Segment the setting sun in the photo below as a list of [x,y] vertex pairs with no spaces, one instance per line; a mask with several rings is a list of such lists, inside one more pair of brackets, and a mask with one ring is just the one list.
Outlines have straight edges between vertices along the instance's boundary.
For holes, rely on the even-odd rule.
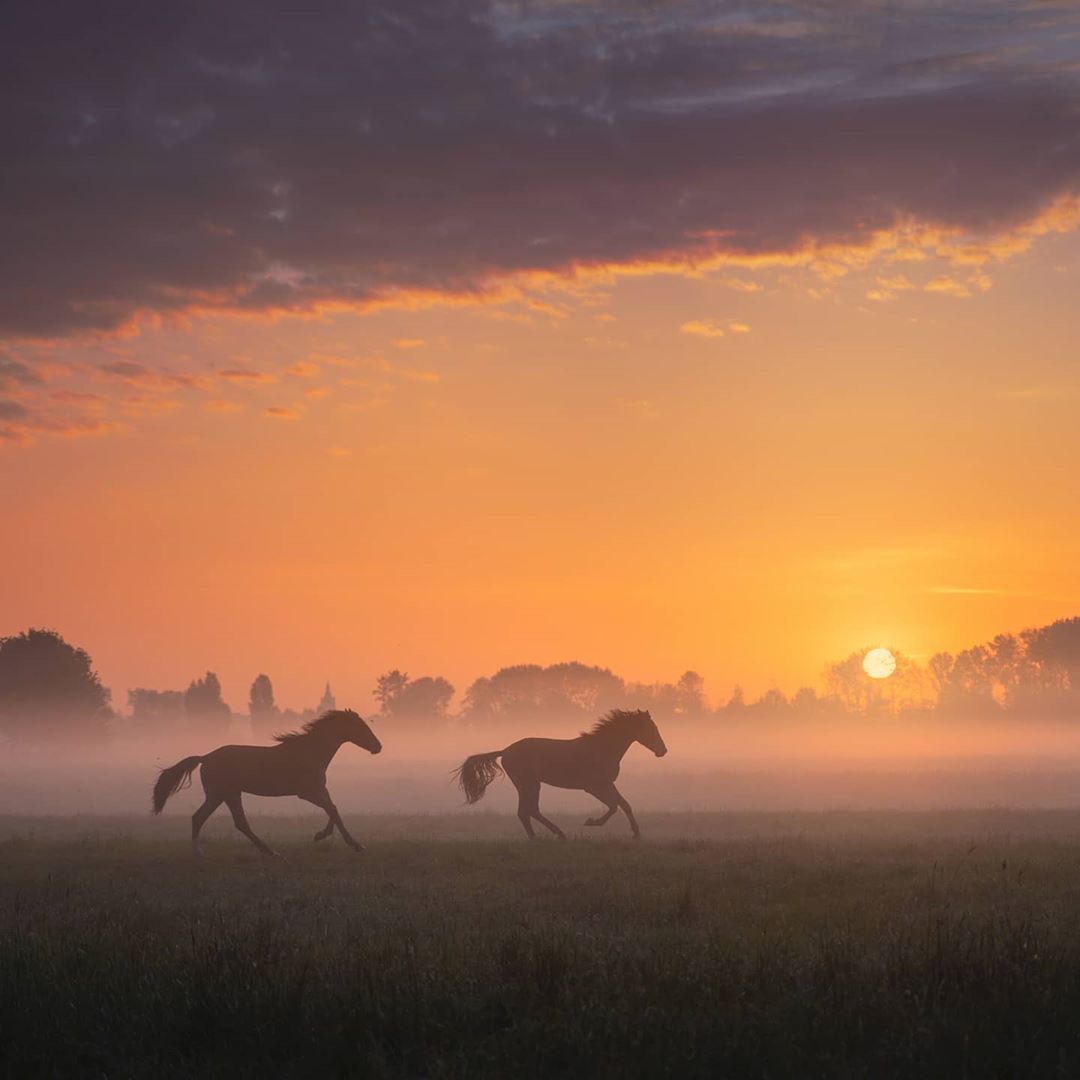
[[874,648],[867,652],[863,660],[863,670],[870,677],[876,679],[886,679],[896,671],[896,659],[888,648]]

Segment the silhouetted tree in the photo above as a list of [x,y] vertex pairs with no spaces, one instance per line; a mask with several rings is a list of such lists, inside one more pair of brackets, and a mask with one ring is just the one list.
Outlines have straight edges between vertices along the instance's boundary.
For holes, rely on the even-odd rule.
[[424,676],[413,680],[395,670],[380,677],[374,694],[380,701],[381,715],[400,721],[445,721],[455,688],[445,678]]
[[267,675],[261,674],[256,677],[251,686],[249,697],[249,710],[253,731],[260,735],[272,735],[277,733],[280,723],[280,713],[275,702],[273,689],[271,681]]
[[0,732],[15,741],[38,742],[58,737],[96,738],[104,734],[110,693],[103,687],[86,650],[71,646],[55,631],[32,628],[21,634],[0,639]]
[[527,664],[502,668],[492,676],[476,680],[465,692],[461,716],[470,722],[480,723],[498,718],[512,722],[543,721],[554,719],[571,719],[581,722],[627,703],[627,689],[622,679],[607,669],[574,662],[546,666]]
[[759,715],[763,715],[769,718],[778,718],[789,712],[790,704],[785,695],[778,689],[774,687],[769,689],[758,699],[749,706],[751,712]]
[[898,650],[892,650],[896,665],[894,673],[885,679],[872,679],[863,669],[863,662],[867,649],[861,649],[851,654],[844,660],[829,664],[825,670],[826,696],[834,706],[846,712],[866,714],[878,713],[895,714],[906,711],[928,709],[933,703],[932,680],[926,671]]
[[718,710],[730,718],[737,718],[743,716],[747,709],[743,688],[737,684],[733,688],[731,696],[727,702]]
[[677,712],[688,717],[696,717],[702,715],[706,710],[703,677],[696,672],[688,670],[681,676],[676,685]]
[[220,683],[215,673],[208,671],[204,677],[192,681],[184,695],[185,712],[188,718],[189,726],[206,731],[220,732],[226,729],[231,717],[231,711],[226,703],[222,700]]
[[790,703],[792,712],[801,719],[809,720],[821,716],[825,711],[825,704],[812,687],[804,686],[797,690]]
[[395,669],[378,677],[376,687],[373,694],[379,704],[381,713],[388,714],[388,704],[400,694],[409,681],[408,674]]
[[128,706],[137,732],[148,735],[172,733],[182,730],[186,721],[186,714],[183,691],[174,690],[160,691],[144,688],[136,688],[128,691]]
[[1036,630],[1028,631],[1023,635],[1026,655],[1031,664],[1025,673],[1028,683],[1035,682],[1042,693],[1051,695],[1063,704],[1072,696],[1080,694],[1080,618],[1071,618],[1057,621]]

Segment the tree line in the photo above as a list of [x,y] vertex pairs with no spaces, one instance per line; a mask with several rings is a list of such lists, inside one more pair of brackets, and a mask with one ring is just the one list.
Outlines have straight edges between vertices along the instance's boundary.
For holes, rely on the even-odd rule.
[[[649,709],[657,720],[714,723],[739,721],[806,720],[863,715],[895,716],[921,714],[953,718],[1000,716],[1024,720],[1080,716],[1080,616],[1013,634],[1004,634],[956,654],[936,653],[924,666],[894,650],[898,667],[889,679],[871,680],[862,669],[863,649],[825,667],[822,692],[805,686],[790,697],[774,688],[749,701],[738,687],[720,704],[710,705],[701,675],[688,670],[673,683],[629,682],[607,668],[577,662],[511,665],[471,682],[454,709],[455,687],[443,676],[412,676],[395,668],[379,676],[372,691],[378,718],[405,730],[423,732],[449,725],[510,728],[570,722],[585,723],[614,707]],[[98,740],[121,728],[128,733],[164,734],[182,731],[224,734],[237,717],[249,719],[253,735],[262,738],[293,729],[337,705],[328,683],[318,703],[300,710],[280,707],[268,674],[258,674],[250,685],[246,713],[237,713],[224,701],[220,680],[212,670],[192,679],[186,689],[134,689],[128,692],[127,713],[117,713],[87,651],[67,643],[57,631],[34,628],[0,640],[0,738],[13,742],[45,742],[59,737]]]

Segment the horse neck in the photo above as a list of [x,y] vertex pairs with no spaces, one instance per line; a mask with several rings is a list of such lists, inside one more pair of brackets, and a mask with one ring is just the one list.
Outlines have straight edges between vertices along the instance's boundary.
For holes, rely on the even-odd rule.
[[631,745],[635,740],[633,736],[615,731],[601,731],[591,736],[596,742],[597,746],[601,747],[617,761],[621,761]]
[[325,768],[331,761],[346,740],[340,737],[320,735],[316,732],[312,732],[302,740],[297,740],[295,745],[298,751],[320,762]]

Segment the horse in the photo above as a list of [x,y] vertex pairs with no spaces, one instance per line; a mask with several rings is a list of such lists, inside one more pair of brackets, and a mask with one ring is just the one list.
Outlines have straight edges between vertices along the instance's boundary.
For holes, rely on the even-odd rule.
[[635,740],[662,758],[668,751],[649,711],[613,710],[574,739],[524,738],[502,750],[469,756],[454,773],[470,806],[480,800],[489,784],[503,772],[511,779],[519,794],[518,816],[530,840],[535,838],[532,820],[538,821],[561,839],[566,840],[565,833],[539,812],[539,795],[542,784],[585,791],[606,806],[606,814],[585,820],[586,826],[602,826],[621,808],[625,813],[635,839],[640,839],[640,830],[630,805],[615,786],[623,756]]
[[201,765],[201,780],[206,799],[192,817],[192,843],[195,853],[202,855],[199,834],[202,826],[223,801],[229,808],[236,828],[267,856],[277,854],[250,829],[242,804],[242,793],[270,796],[296,796],[327,811],[327,825],[313,836],[316,843],[330,836],[335,827],[354,852],[363,849],[346,828],[326,786],[326,770],[342,744],[350,742],[376,755],[383,749],[379,740],[355,710],[331,710],[303,725],[300,731],[275,735],[276,746],[226,745],[202,756],[192,756],[160,771],[152,793],[152,813],[159,814],[171,796],[191,783],[191,774]]

